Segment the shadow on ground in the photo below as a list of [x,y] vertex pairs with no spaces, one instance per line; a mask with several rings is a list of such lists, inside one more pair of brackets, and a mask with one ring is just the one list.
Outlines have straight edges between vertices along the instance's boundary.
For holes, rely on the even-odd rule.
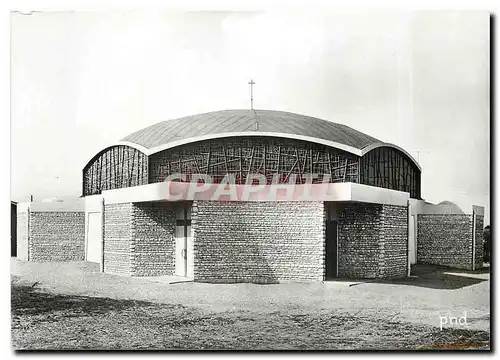
[[[473,271],[434,265],[419,264],[412,266],[410,277],[399,279],[388,279],[362,280],[349,286],[355,286],[367,283],[394,284],[449,290],[459,289],[465,287],[477,284],[489,280],[484,278],[474,277],[474,275],[486,274],[489,273],[489,267],[487,267]],[[348,281],[352,282],[354,280],[339,280],[342,281]]]
[[31,285],[12,283],[12,344],[15,350],[152,350],[173,349],[206,350],[324,350],[343,349],[347,350],[394,349],[489,349],[489,333],[485,331],[475,331],[463,329],[440,329],[433,326],[394,321],[384,315],[378,316],[372,312],[362,313],[342,312],[333,310],[311,311],[307,309],[292,311],[286,308],[270,313],[250,311],[228,311],[220,313],[205,313],[193,308],[169,304],[155,304],[143,301],[120,300],[83,296],[69,296],[45,292]]
[[[71,317],[83,315],[95,315],[104,314],[113,311],[122,311],[131,309],[139,306],[144,308],[156,306],[158,305],[146,301],[128,300],[121,300],[109,298],[83,296],[54,294],[37,290],[37,283],[29,285],[25,284],[13,284],[11,295],[11,312],[13,317],[17,317],[25,315],[36,316],[43,316],[56,310],[61,312],[62,316]],[[174,305],[164,304],[163,307],[175,309],[180,309],[185,307],[181,305]]]

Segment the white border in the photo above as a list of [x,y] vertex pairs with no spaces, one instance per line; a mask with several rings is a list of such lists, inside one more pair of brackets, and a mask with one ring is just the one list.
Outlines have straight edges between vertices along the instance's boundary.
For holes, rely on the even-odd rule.
[[[243,10],[295,8],[303,10],[306,6],[308,10],[321,8],[338,9],[346,8],[353,9],[402,10],[406,11],[417,10],[477,10],[494,12],[499,8],[500,4],[499,0],[424,0],[412,1],[390,0],[346,0],[342,1],[330,0],[309,1],[283,0],[241,0],[237,3],[233,0],[190,0],[155,0],[52,0],[7,0],[0,5],[3,11],[2,55],[3,83],[2,111],[4,115],[4,119],[1,123],[4,130],[0,133],[6,138],[2,143],[5,149],[1,153],[6,164],[10,162],[10,135],[9,122],[5,120],[10,118],[9,87],[10,55],[9,51],[10,11],[14,9],[27,11],[31,9],[56,10],[100,10],[126,8],[132,9],[152,7],[153,6],[172,9]],[[2,318],[4,325],[2,335],[2,352],[6,358],[14,358],[10,342],[10,313],[10,297],[8,293],[3,298],[3,307]],[[492,179],[496,185],[495,169],[500,167],[500,156],[492,161]],[[2,214],[4,234],[9,237],[10,223],[7,223],[7,213]],[[500,212],[494,212],[495,216],[490,218],[490,223],[500,223]],[[105,359],[106,355],[92,354],[92,358]],[[9,279],[6,275],[4,286],[8,287]],[[425,354],[433,358],[439,358],[437,354]],[[259,358],[276,355],[258,354]],[[9,181],[8,177],[3,177],[4,185]],[[497,100],[500,94],[496,92],[493,101]],[[9,268],[10,264],[6,261],[3,268]],[[498,332],[495,332],[494,340],[498,340]],[[36,354],[25,354],[28,359]],[[299,354],[300,358],[312,356]],[[177,358],[177,354],[171,353],[172,358]],[[496,44],[499,40],[497,35],[494,40]],[[9,187],[5,186],[5,196]],[[494,323],[498,326],[498,316]],[[498,20],[495,27],[498,31]],[[338,354],[342,359],[345,355]],[[251,359],[255,356],[249,353]],[[188,358],[192,355],[182,355]],[[492,147],[492,153],[496,148]],[[495,132],[499,129],[497,125]]]

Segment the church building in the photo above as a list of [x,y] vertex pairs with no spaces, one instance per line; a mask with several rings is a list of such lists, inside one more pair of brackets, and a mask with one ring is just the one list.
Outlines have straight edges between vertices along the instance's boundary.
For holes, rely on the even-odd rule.
[[[22,238],[20,251],[26,259],[69,259],[60,254],[71,254],[70,258],[98,263],[104,273],[128,276],[175,276],[199,282],[243,282],[276,283],[287,281],[321,281],[339,278],[362,279],[398,278],[408,276],[412,264],[424,263],[471,269],[482,267],[482,241],[483,207],[474,207],[469,215],[452,206],[430,204],[421,198],[421,167],[409,153],[395,144],[387,143],[342,124],[289,112],[251,109],[217,111],[165,121],[137,131],[98,152],[84,166],[82,174],[82,211],[77,205],[63,215],[49,215],[52,210],[28,204],[18,207],[18,239]],[[61,228],[61,234],[31,235],[37,228],[46,232]],[[37,220],[40,224],[53,223],[58,226],[37,226]]]

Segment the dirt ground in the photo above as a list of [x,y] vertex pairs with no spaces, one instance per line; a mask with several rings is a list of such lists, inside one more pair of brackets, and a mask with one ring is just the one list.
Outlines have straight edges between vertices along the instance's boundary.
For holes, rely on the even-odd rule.
[[[415,268],[411,278],[392,282],[364,282],[342,281],[319,283],[291,283],[272,285],[245,284],[161,283],[144,278],[129,278],[100,273],[96,264],[82,262],[74,263],[34,263],[11,259],[12,285],[12,344],[15,349],[301,349],[427,349],[488,348],[490,323],[489,296],[490,281],[488,269],[472,272],[422,266]],[[440,317],[465,317],[467,324],[457,323],[440,328]]]

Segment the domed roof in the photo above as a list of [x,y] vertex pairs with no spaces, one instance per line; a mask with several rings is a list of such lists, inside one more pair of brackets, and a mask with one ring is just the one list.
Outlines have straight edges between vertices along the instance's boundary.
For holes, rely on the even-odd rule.
[[465,214],[465,212],[456,204],[450,201],[443,201],[439,203],[438,202],[437,206],[447,213],[454,214]]
[[135,132],[122,139],[119,144],[123,144],[133,146],[148,155],[170,148],[188,143],[210,139],[234,136],[269,136],[291,138],[313,142],[337,148],[360,156],[374,148],[382,146],[397,148],[404,153],[420,168],[413,158],[406,151],[395,145],[383,142],[348,126],[312,117],[283,111],[239,109],[240,110],[223,110],[188,116],[158,123]]
[[[247,132],[268,133],[281,133],[293,135],[301,135],[341,143],[358,149],[362,149],[374,143],[378,143],[381,141],[370,136],[344,125],[312,117],[282,111],[264,110],[222,110],[179,118],[158,123],[133,133],[121,140],[135,143],[149,149],[168,143],[184,139],[214,134]],[[255,122],[259,123],[256,131]]]

